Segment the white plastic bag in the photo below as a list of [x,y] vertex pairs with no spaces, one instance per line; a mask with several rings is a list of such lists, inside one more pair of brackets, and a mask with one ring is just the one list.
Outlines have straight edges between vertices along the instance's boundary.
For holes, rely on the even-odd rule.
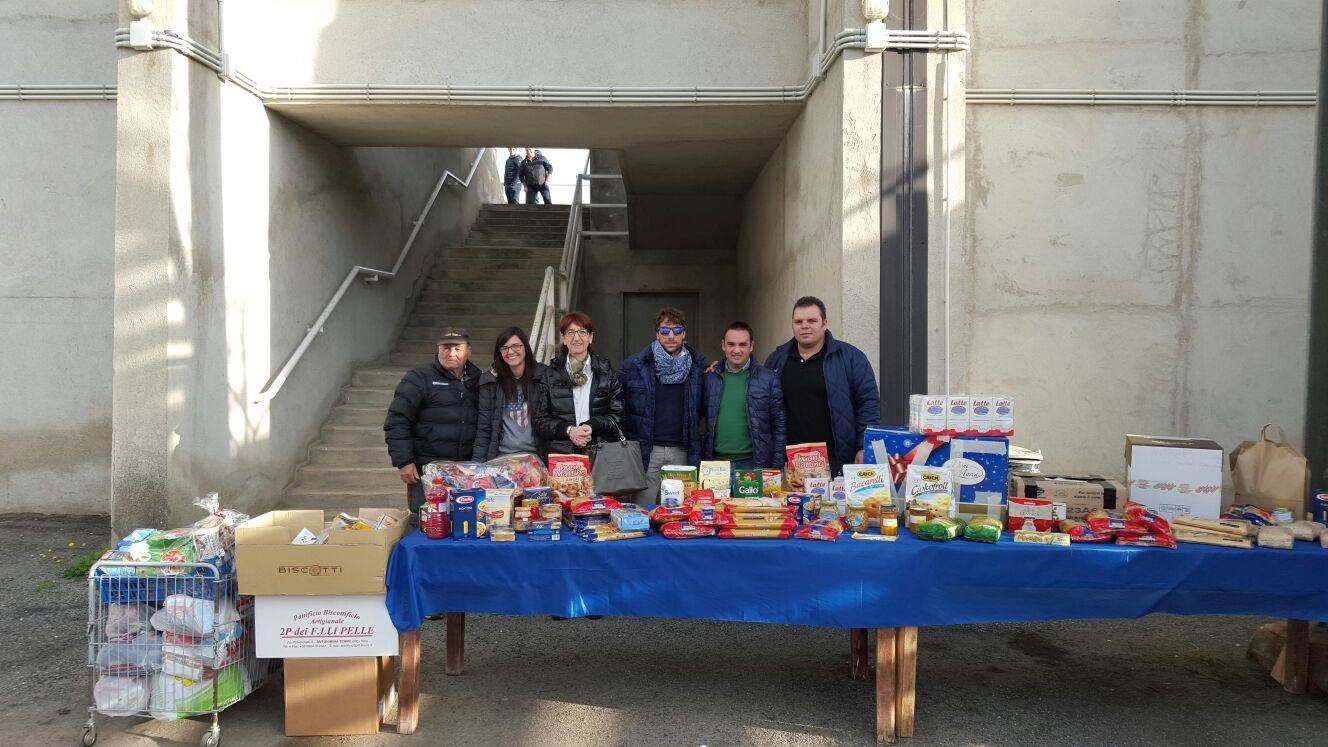
[[163,600],[162,607],[151,616],[151,625],[159,631],[199,637],[211,636],[217,626],[240,621],[240,616],[233,601],[228,597],[217,598],[214,611],[214,600],[197,598],[185,595],[170,595]]
[[153,630],[149,620],[148,609],[138,604],[110,603],[107,608],[105,632],[108,639],[113,640],[125,640],[130,639],[144,632],[149,632]]
[[147,709],[150,701],[149,677],[104,676],[99,678],[94,686],[94,701],[99,712],[109,716],[130,716]]
[[162,651],[160,637],[155,631],[147,631],[127,640],[109,642],[101,646],[97,654],[96,662],[101,672],[113,674],[149,674],[160,668]]

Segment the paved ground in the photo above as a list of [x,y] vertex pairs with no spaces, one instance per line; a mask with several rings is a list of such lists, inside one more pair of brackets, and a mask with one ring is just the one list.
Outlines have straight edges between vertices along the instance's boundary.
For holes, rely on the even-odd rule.
[[[233,745],[313,744],[766,745],[869,745],[873,735],[873,689],[847,679],[847,635],[843,631],[770,625],[623,619],[565,621],[476,615],[468,621],[467,672],[462,678],[442,675],[442,623],[426,626],[421,727],[411,738],[387,732],[374,738],[287,740],[282,734],[280,677],[222,715],[223,742]],[[1261,618],[1152,616],[1143,620],[967,626],[922,631],[915,747],[938,744],[1324,744],[1328,739],[1328,704],[1322,696],[1290,696],[1245,658],[1244,649]],[[0,732],[8,744],[75,744],[90,696],[84,658],[86,583],[61,579],[58,572],[75,555],[106,541],[106,520],[0,515],[0,605],[6,639],[0,649]],[[102,719],[99,745],[196,744],[203,723]]]

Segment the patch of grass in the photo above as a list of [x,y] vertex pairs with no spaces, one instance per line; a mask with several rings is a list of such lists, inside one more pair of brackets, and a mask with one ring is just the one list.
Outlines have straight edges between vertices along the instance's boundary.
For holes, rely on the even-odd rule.
[[105,551],[104,549],[84,553],[79,555],[73,559],[63,572],[63,577],[67,579],[85,578],[94,563],[101,558]]
[[45,592],[49,590],[54,586],[54,582],[50,581],[45,581],[35,585],[34,590],[38,592]]

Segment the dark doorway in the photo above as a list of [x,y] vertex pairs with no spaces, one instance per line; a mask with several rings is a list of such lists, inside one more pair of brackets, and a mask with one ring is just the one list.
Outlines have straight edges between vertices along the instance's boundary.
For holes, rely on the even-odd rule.
[[[642,293],[623,293],[623,313],[622,356],[619,360],[642,350],[655,339],[654,321],[658,310],[669,305],[678,309],[686,316],[688,334],[699,329],[699,292],[676,292],[664,293],[642,292]],[[695,346],[695,342],[688,340]]]

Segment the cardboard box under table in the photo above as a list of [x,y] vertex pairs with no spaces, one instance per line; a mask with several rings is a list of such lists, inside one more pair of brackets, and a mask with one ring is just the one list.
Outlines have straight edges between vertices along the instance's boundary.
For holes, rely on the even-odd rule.
[[377,734],[384,714],[390,708],[394,693],[395,671],[392,656],[320,659],[286,659],[284,672],[285,688],[285,732],[287,736],[340,736]]

